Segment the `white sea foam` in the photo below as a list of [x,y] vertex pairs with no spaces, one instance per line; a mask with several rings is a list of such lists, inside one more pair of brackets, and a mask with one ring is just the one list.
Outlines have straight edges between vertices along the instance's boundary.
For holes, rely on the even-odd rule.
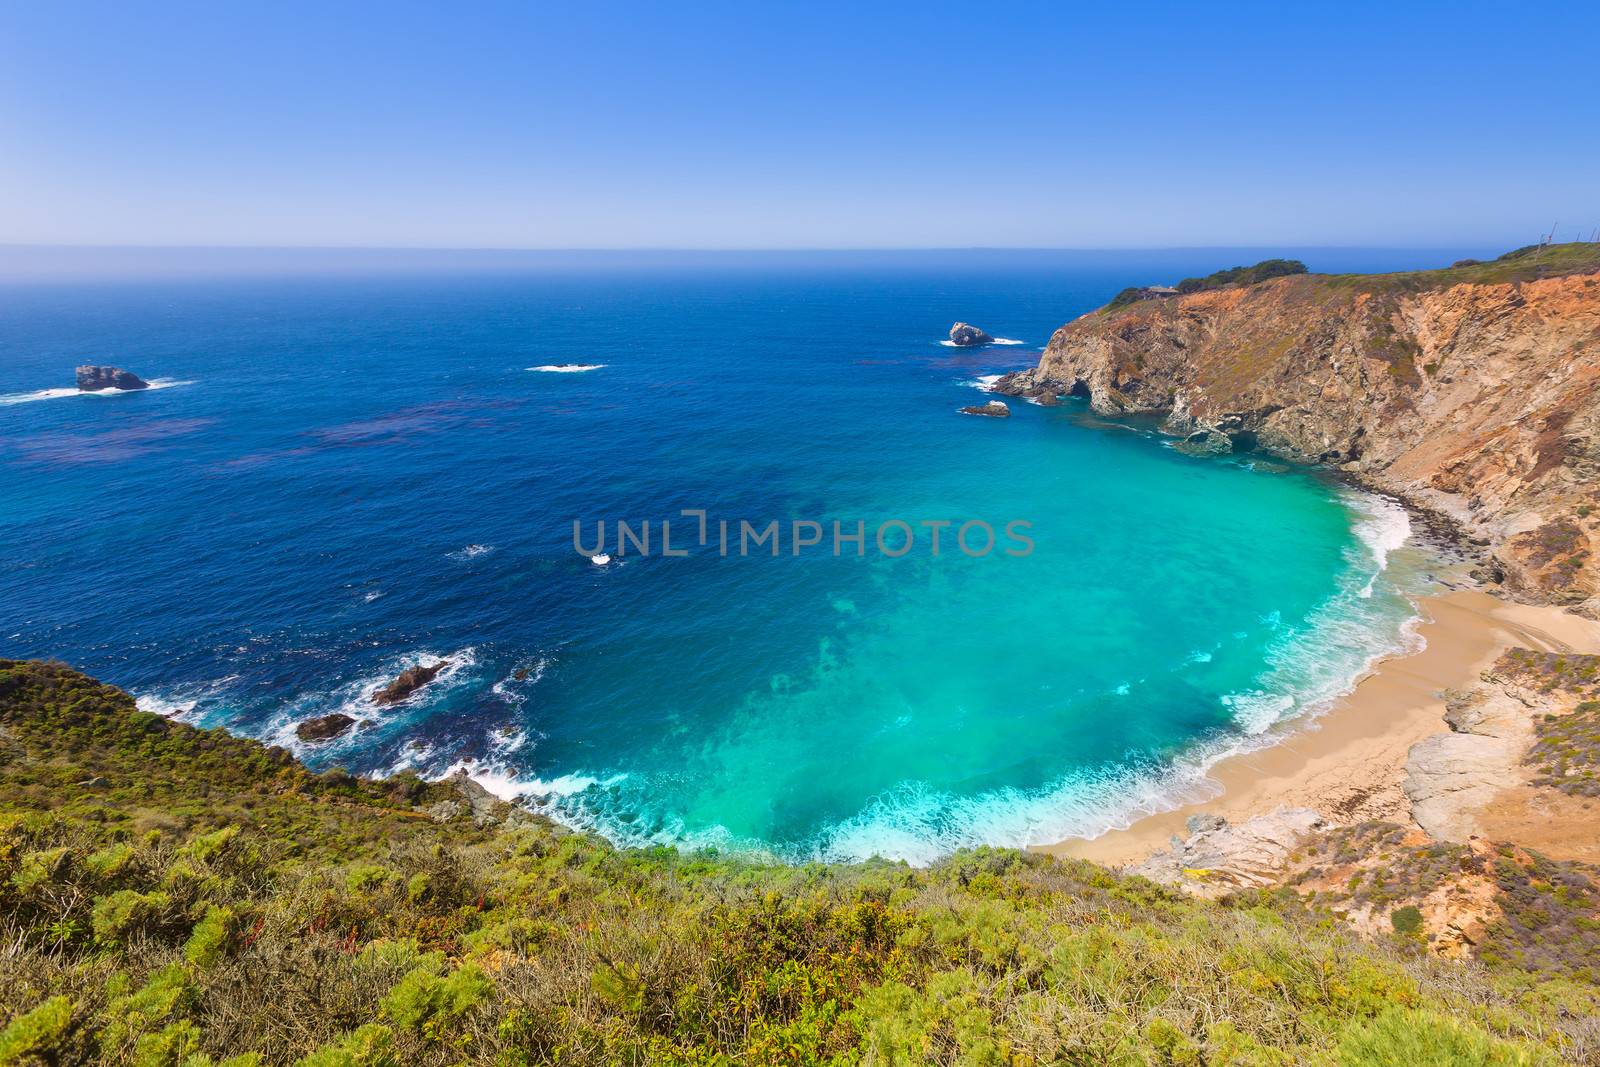
[[[507,702],[519,706],[525,702],[529,691],[542,680],[551,663],[549,657],[541,656],[531,662],[518,665],[511,674],[497,682],[491,688],[491,692]],[[522,678],[515,677],[518,671],[526,673]]]
[[978,376],[965,383],[970,386],[986,392],[992,391],[997,382],[1004,376],[1001,374],[991,374]]
[[202,704],[219,696],[239,676],[230,675],[223,678],[204,682],[182,684],[135,694],[136,707],[140,710],[160,715],[165,718],[182,719],[192,717]]
[[1353,688],[1382,659],[1395,654],[1412,654],[1423,645],[1415,627],[1421,619],[1413,604],[1403,620],[1396,620],[1393,607],[1373,602],[1373,593],[1393,554],[1409,538],[1410,522],[1403,508],[1389,499],[1350,489],[1344,497],[1353,514],[1356,545],[1346,553],[1347,568],[1339,589],[1312,612],[1303,626],[1285,626],[1279,612],[1271,612],[1260,620],[1278,633],[1267,651],[1267,667],[1257,676],[1255,689],[1223,697],[1240,727],[1250,734],[1262,734],[1279,722],[1316,716]]
[[1346,494],[1346,501],[1355,513],[1354,532],[1371,555],[1374,568],[1371,576],[1358,594],[1363,598],[1371,598],[1377,577],[1387,568],[1391,555],[1409,540],[1411,532],[1410,518],[1404,508],[1396,502],[1373,494],[1351,492]]
[[192,380],[176,380],[168,378],[159,378],[148,381],[146,389],[125,390],[113,388],[93,391],[86,391],[71,387],[39,390],[31,392],[0,395],[0,405],[10,405],[75,396],[94,397],[104,398],[134,394],[193,384]]
[[1004,338],[994,338],[990,341],[971,345],[959,345],[952,340],[946,339],[938,342],[941,346],[959,348],[978,348],[991,345],[1013,346],[1026,344],[1027,342],[1020,340]]
[[402,747],[400,759],[394,764],[376,773],[376,777],[385,778],[408,771],[414,771],[426,766],[436,750],[431,742],[419,739],[412,739]]
[[177,719],[193,711],[198,698],[182,699],[159,693],[146,693],[136,697],[135,704],[140,711],[157,714],[165,718]]
[[591,556],[591,562],[598,566],[605,566],[611,562],[611,555],[602,553]]
[[10,405],[69,396],[81,395],[77,388],[59,388],[42,390],[26,393],[20,393],[0,395],[0,405]]
[[606,364],[557,364],[555,365],[543,365],[525,368],[530,371],[546,373],[580,373],[592,371],[604,368]]
[[471,779],[502,800],[521,803],[535,810],[543,810],[543,805],[549,802],[575,796],[593,787],[607,787],[621,781],[626,776],[616,775],[604,780],[583,774],[567,774],[548,780],[535,777],[520,777],[515,771],[499,761],[468,758],[455,761],[433,778],[439,780],[464,771]]
[[473,543],[465,546],[461,549],[447,554],[448,558],[460,562],[480,557],[496,551],[497,546]]

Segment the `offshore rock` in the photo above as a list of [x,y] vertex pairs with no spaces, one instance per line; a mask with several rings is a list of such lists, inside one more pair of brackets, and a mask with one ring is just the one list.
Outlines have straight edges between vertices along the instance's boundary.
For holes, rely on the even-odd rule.
[[411,668],[405,671],[394,681],[384,688],[373,691],[371,698],[375,705],[388,705],[403,701],[434,680],[448,664],[449,660],[441,660],[432,666]]
[[139,390],[149,388],[148,383],[131,372],[116,367],[85,365],[76,368],[76,376],[77,386],[80,391],[100,391],[108,389],[131,390]]
[[959,409],[960,413],[971,415],[1002,418],[1011,416],[1009,408],[1004,402],[995,400],[976,406],[967,406]]
[[317,742],[330,740],[346,733],[357,722],[353,717],[340,713],[335,713],[300,722],[295,728],[296,735],[303,741]]
[[981,329],[963,322],[957,322],[952,327],[949,333],[949,340],[958,347],[966,347],[989,343],[993,342],[993,337]]

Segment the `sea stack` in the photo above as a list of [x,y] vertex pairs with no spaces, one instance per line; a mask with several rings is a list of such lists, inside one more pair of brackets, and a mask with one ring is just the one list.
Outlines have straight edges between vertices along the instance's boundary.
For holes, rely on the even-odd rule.
[[990,343],[994,340],[992,336],[979,328],[963,322],[957,322],[952,327],[949,334],[949,339],[955,346],[966,347]]
[[149,388],[148,383],[136,375],[120,368],[109,366],[84,365],[76,368],[77,387],[81,391],[100,391],[109,389],[128,390],[139,390]]
[[967,406],[959,409],[960,413],[971,415],[1002,418],[1011,416],[1009,408],[1004,402],[993,400],[979,406]]

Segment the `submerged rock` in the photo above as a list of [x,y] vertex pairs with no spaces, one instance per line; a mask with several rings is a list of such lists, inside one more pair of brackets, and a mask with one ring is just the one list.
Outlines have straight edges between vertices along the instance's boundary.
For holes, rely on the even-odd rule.
[[1226,455],[1233,452],[1234,446],[1232,439],[1226,434],[1213,429],[1203,429],[1190,434],[1174,446],[1178,451],[1195,456],[1213,456]]
[[993,341],[993,337],[981,329],[963,322],[957,322],[952,327],[949,333],[949,339],[955,346],[966,347],[989,343]]
[[77,387],[81,391],[99,391],[108,389],[131,390],[145,389],[149,387],[148,383],[131,372],[112,366],[83,365],[76,368]]
[[449,660],[442,660],[428,667],[414,667],[405,671],[394,681],[384,688],[373,691],[371,698],[374,703],[380,705],[394,704],[406,699],[417,691],[433,681],[448,664]]
[[978,406],[967,406],[959,409],[960,413],[971,415],[994,417],[1008,417],[1010,413],[1009,407],[1003,402],[996,400]]
[[350,716],[340,713],[334,713],[300,722],[296,727],[296,734],[301,740],[314,742],[330,740],[342,735],[355,725],[356,720]]

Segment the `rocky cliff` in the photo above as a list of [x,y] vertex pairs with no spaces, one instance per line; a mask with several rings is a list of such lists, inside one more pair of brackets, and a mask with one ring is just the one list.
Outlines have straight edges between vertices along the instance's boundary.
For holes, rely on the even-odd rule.
[[1510,593],[1526,600],[1572,605],[1590,616],[1600,614],[1600,589],[1593,552],[1600,527],[1600,244],[1577,244],[1519,250],[1490,263],[1394,275],[1299,275],[1094,311],[1057,330],[1036,368],[1002,378],[996,391],[1051,402],[1063,395],[1081,396],[1100,414],[1160,413],[1168,430],[1202,451],[1262,450],[1283,458],[1332,465],[1377,487],[1445,512],[1492,548],[1497,575]]

